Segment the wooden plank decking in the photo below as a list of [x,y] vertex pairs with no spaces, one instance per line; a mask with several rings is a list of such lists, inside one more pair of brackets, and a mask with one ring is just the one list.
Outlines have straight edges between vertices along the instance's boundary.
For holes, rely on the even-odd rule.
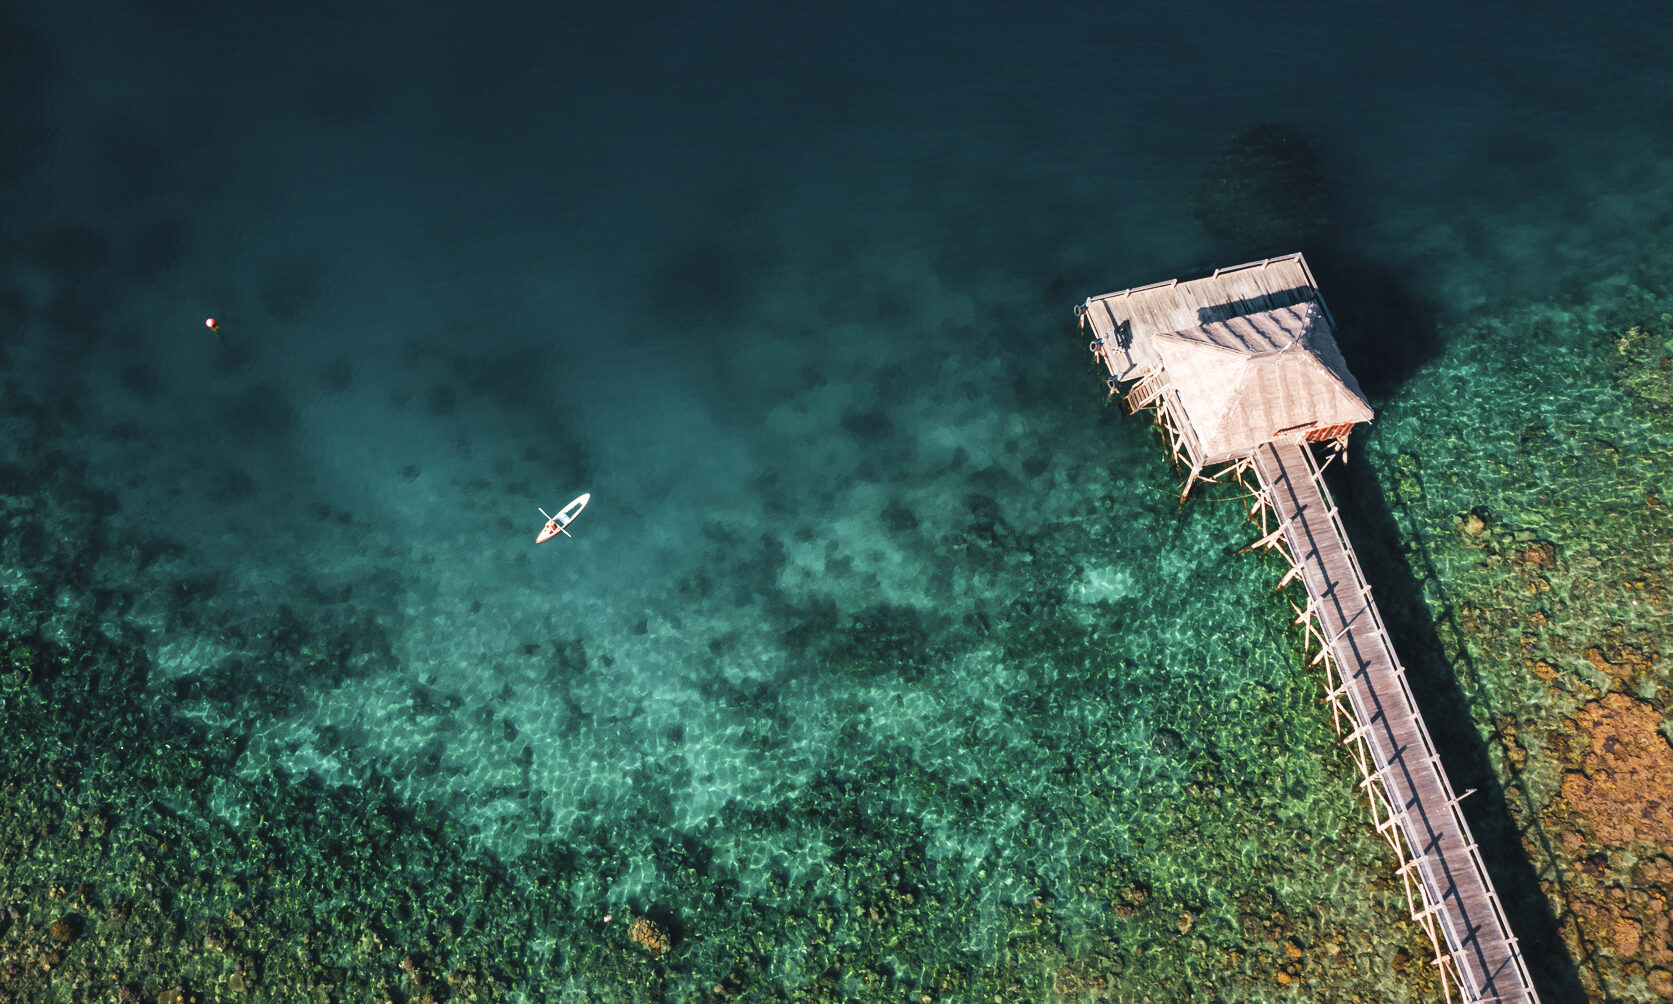
[[1303,256],[1298,253],[1219,270],[1203,278],[1185,281],[1173,280],[1088,298],[1083,318],[1102,345],[1099,354],[1114,377],[1122,382],[1142,377],[1154,360],[1145,356],[1142,349],[1135,355],[1133,334],[1170,333],[1317,299],[1328,315]]
[[1352,738],[1369,750],[1368,779],[1380,784],[1391,814],[1381,827],[1397,825],[1404,842],[1402,871],[1414,873],[1423,890],[1423,904],[1414,907],[1414,917],[1438,927],[1449,951],[1460,995],[1471,1001],[1538,1002],[1525,963],[1423,722],[1343,527],[1306,446],[1269,442],[1253,454],[1253,468],[1303,580],[1328,653],[1339,675],[1341,696],[1349,702],[1357,728]]

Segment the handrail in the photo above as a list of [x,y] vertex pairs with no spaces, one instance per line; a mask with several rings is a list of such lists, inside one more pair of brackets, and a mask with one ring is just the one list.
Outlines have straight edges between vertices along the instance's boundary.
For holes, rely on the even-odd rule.
[[1159,368],[1147,376],[1143,377],[1126,396],[1124,400],[1130,413],[1138,411],[1160,396],[1165,389],[1166,379],[1165,371]]
[[[1293,565],[1279,586],[1300,575],[1308,586],[1309,602],[1298,623],[1306,622],[1308,656],[1315,634],[1321,648],[1308,665],[1324,662],[1328,697],[1339,735],[1346,717],[1356,726],[1346,740],[1360,769],[1377,830],[1394,849],[1409,911],[1431,940],[1443,992],[1475,1000],[1493,998],[1538,1004],[1538,995],[1505,911],[1418,706],[1411,684],[1309,444],[1280,436],[1251,453],[1214,459],[1241,473],[1253,466],[1257,478],[1262,540],[1255,546],[1272,546],[1281,539]],[[1152,409],[1174,463],[1190,462],[1181,504],[1206,461],[1183,400],[1152,359],[1141,369],[1124,342],[1118,364],[1115,349],[1123,322],[1116,322],[1117,302],[1141,293],[1170,291],[1183,284],[1176,278],[1088,298],[1077,312],[1085,322],[1096,302],[1114,339],[1102,335],[1088,346],[1106,365],[1112,395],[1125,383],[1124,411]],[[1295,253],[1223,268],[1185,283],[1212,281],[1253,269],[1261,273],[1231,283],[1243,297],[1274,292],[1273,266],[1283,265],[1282,286],[1317,304],[1332,332],[1337,324],[1302,253]],[[1289,512],[1274,533],[1266,533],[1266,512],[1276,504],[1281,485]],[[1179,296],[1166,309],[1184,309],[1195,298]],[[1299,449],[1303,460],[1295,463],[1291,449]]]
[[[1401,699],[1412,714],[1423,755],[1421,759],[1428,762],[1446,800],[1445,810],[1464,842],[1471,868],[1480,880],[1487,903],[1505,937],[1513,943],[1510,958],[1519,981],[1530,997],[1537,999],[1524,957],[1515,947],[1507,915],[1481,857],[1479,847],[1459,806],[1460,800],[1440,764],[1438,752],[1409,685],[1409,681],[1376,603],[1370,599],[1370,588],[1346,530],[1322,480],[1322,471],[1310,448],[1300,447],[1311,479],[1325,502],[1325,515],[1341,546],[1354,583],[1363,599],[1363,609],[1354,612],[1354,620],[1367,611],[1371,614],[1371,637],[1383,645],[1392,664]],[[1415,855],[1412,861],[1424,881],[1420,883],[1436,914],[1453,937],[1455,964],[1458,950],[1476,938],[1473,932],[1460,932],[1427,854]],[[1402,821],[1402,831],[1416,830],[1421,823],[1403,807],[1396,807],[1390,802],[1391,815]],[[1338,648],[1351,632],[1346,631],[1328,643],[1338,667],[1352,664],[1352,660],[1344,660]],[[1369,720],[1358,704],[1355,691],[1350,688],[1345,693],[1361,721]],[[1350,621],[1339,596],[1332,598],[1344,622]],[[1401,754],[1401,769],[1409,775],[1412,769]],[[1435,834],[1435,828],[1425,820],[1421,822],[1422,829]],[[1381,776],[1392,765],[1391,761],[1378,771]]]

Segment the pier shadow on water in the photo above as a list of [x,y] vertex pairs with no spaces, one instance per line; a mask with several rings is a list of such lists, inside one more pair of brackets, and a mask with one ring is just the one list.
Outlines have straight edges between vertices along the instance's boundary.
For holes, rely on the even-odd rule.
[[[1398,655],[1406,669],[1414,695],[1455,792],[1476,791],[1460,802],[1543,1004],[1580,1004],[1587,1000],[1575,962],[1559,935],[1559,925],[1522,841],[1526,838],[1546,861],[1554,858],[1552,835],[1543,830],[1533,806],[1524,804],[1521,828],[1507,803],[1507,794],[1489,758],[1488,747],[1471,720],[1469,703],[1441,641],[1441,632],[1456,633],[1455,613],[1445,603],[1433,610],[1425,603],[1422,581],[1437,577],[1421,548],[1409,553],[1402,548],[1400,532],[1374,468],[1362,461],[1332,466],[1326,477]],[[1459,660],[1471,659],[1466,649],[1458,644]],[[1548,869],[1560,887],[1562,879],[1556,869]],[[1486,708],[1490,717],[1497,721],[1499,709]]]
[[1436,308],[1411,289],[1395,272],[1380,264],[1356,260],[1344,249],[1328,248],[1309,261],[1338,323],[1335,335],[1347,363],[1374,407],[1389,399],[1414,373],[1445,350],[1435,320]]

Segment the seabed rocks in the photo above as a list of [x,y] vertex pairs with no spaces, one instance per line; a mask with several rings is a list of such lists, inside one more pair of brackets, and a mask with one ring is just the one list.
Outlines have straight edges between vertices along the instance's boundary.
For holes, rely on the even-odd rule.
[[[967,529],[932,546],[967,554],[957,567],[1000,586],[1005,601],[969,623],[936,626],[899,609],[791,610],[781,632],[827,663],[833,676],[932,686],[959,653],[996,650],[1021,683],[1005,694],[1023,751],[1051,766],[1051,785],[1035,792],[1004,776],[970,781],[884,749],[865,749],[816,780],[786,819],[727,809],[719,825],[736,831],[798,825],[831,845],[833,892],[817,898],[782,872],[748,895],[722,864],[703,856],[713,836],[638,820],[632,837],[664,878],[658,896],[612,918],[569,898],[582,881],[608,885],[628,868],[619,832],[588,820],[515,862],[477,852],[444,811],[402,803],[373,763],[354,787],[326,788],[302,776],[241,777],[239,738],[180,715],[181,702],[222,700],[212,678],[155,691],[144,646],[124,616],[135,590],[162,588],[174,597],[168,631],[204,631],[190,597],[215,585],[157,580],[151,544],[133,537],[113,543],[88,515],[107,509],[58,458],[6,457],[5,483],[33,486],[29,494],[0,495],[7,530],[0,558],[0,960],[6,1001],[366,1002],[1002,1000],[1423,1000],[1434,996],[1434,971],[1417,962],[1392,972],[1388,960],[1425,958],[1423,935],[1407,921],[1389,853],[1370,827],[1351,762],[1332,734],[1280,599],[1260,600],[1270,568],[1223,552],[1225,536],[1248,532],[1236,507],[1201,505],[1179,518],[1224,565],[1202,574],[1247,576],[1251,605],[1227,665],[1264,667],[1258,679],[1225,686],[1199,666],[1183,677],[1154,658],[1133,664],[1130,639],[1099,626],[1123,611],[1070,603],[1064,585],[1082,580],[1087,551],[1114,546],[1092,489],[1084,518],[1024,534],[976,503]],[[1026,873],[964,875],[927,852],[924,806],[969,813],[1014,812],[1027,823],[1016,838],[1041,847],[1071,839],[1087,867],[1050,879],[1043,860]],[[380,655],[376,630],[315,637],[305,610],[241,640],[247,661],[330,674]],[[1128,738],[1114,716],[1076,717],[1085,701],[1138,702],[1161,687],[1178,699]],[[1176,519],[1172,500],[1160,491],[1153,502]],[[887,627],[857,638],[856,623]],[[1097,457],[1082,466],[1096,483]]]
[[1530,307],[1495,323],[1449,332],[1450,351],[1478,362],[1457,368],[1444,359],[1385,412],[1370,449],[1419,570],[1436,627],[1471,706],[1471,712],[1585,993],[1592,999],[1655,1002],[1673,996],[1673,951],[1668,921],[1673,892],[1673,664],[1673,523],[1667,508],[1673,449],[1673,299],[1614,280],[1588,291],[1587,308]]
[[[1228,787],[1266,785],[1243,764],[1188,749],[1186,736],[1215,728],[1214,714],[1179,726],[1177,756],[1190,779],[1170,810],[1178,837],[1233,827],[1246,851],[1223,839],[1192,850],[1161,874],[1143,857],[1115,865],[1076,892],[1109,904],[1109,924],[1097,933],[1057,909],[1058,893],[1044,886],[1009,911],[1008,934],[987,949],[988,963],[940,947],[960,928],[942,923],[969,908],[945,900],[922,862],[901,858],[884,832],[856,828],[851,838],[848,906],[788,917],[761,913],[746,925],[720,929],[694,905],[716,895],[700,886],[684,914],[686,943],[645,915],[610,923],[556,915],[550,893],[526,883],[531,875],[561,876],[571,866],[556,856],[507,868],[471,855],[443,820],[416,816],[371,785],[367,792],[325,791],[296,778],[241,792],[257,825],[235,830],[208,815],[194,796],[230,773],[235,744],[167,716],[166,704],[144,694],[141,659],[93,635],[72,649],[10,635],[0,644],[8,742],[0,766],[0,953],[7,1001],[485,1001],[533,999],[549,985],[528,971],[528,927],[561,932],[562,970],[604,1000],[895,1000],[901,991],[900,959],[921,958],[910,992],[918,1000],[1123,1000],[1138,985],[1173,999],[1236,990],[1245,999],[1307,999],[1326,987],[1361,984],[1364,999],[1379,999],[1384,949],[1372,924],[1377,910],[1321,918],[1308,877],[1335,871],[1339,883],[1374,874],[1374,902],[1393,911],[1398,895],[1351,799],[1321,834],[1314,831],[1324,782],[1302,763],[1290,801],[1272,797],[1262,814],[1226,819]],[[1315,681],[1300,673],[1253,710],[1272,716],[1277,742],[1314,746],[1338,758],[1316,709]],[[811,942],[816,963],[794,993],[762,966],[789,935]],[[857,818],[872,812],[857,795],[842,794],[827,811]],[[697,980],[683,946],[727,962]],[[1258,867],[1234,878],[1246,862],[1226,852],[1259,854]],[[1426,972],[1403,975],[1422,988]]]

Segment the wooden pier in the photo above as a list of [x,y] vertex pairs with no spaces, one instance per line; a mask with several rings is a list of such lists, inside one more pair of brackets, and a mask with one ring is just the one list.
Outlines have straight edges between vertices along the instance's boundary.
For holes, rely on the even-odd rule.
[[1176,280],[1088,299],[1076,311],[1095,336],[1090,348],[1108,369],[1110,388],[1130,411],[1153,409],[1177,464],[1188,471],[1182,499],[1196,481],[1231,477],[1248,486],[1261,535],[1254,546],[1278,549],[1291,563],[1279,586],[1300,579],[1309,599],[1296,618],[1307,630],[1310,664],[1322,665],[1336,729],[1359,765],[1376,827],[1395,852],[1411,915],[1429,935],[1446,993],[1465,1001],[1538,1002],[1516,939],[1437,755],[1311,448],[1316,443],[1343,457],[1352,426],[1373,416],[1336,346],[1333,321],[1300,254],[1222,270],[1187,283]]

